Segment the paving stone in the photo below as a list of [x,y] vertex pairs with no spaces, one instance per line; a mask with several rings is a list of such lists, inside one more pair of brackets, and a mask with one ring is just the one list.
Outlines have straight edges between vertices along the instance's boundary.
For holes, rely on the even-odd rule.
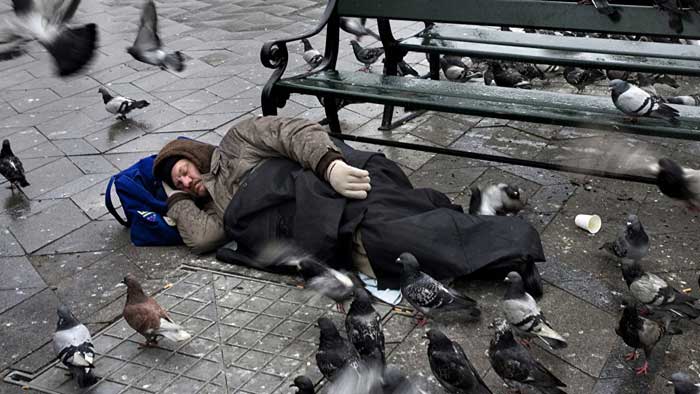
[[53,143],[56,146],[67,155],[73,156],[74,155],[86,155],[98,153],[98,151],[92,146],[82,139],[76,138],[78,139],[65,139],[57,140]]
[[54,189],[47,193],[40,195],[39,198],[46,199],[52,199],[65,198],[82,191],[109,178],[113,174],[89,174],[85,175],[82,175],[73,180],[66,183]]
[[[106,189],[109,179],[107,178],[80,192],[71,195],[70,198],[83,212],[86,215],[92,220],[97,219],[108,213],[105,203],[105,197]],[[120,217],[125,218],[124,212],[120,209],[121,203],[116,193],[116,189],[112,187],[111,200]]]
[[178,137],[182,136],[194,139],[201,135],[203,132],[195,131],[182,131],[175,133],[164,133],[150,134],[139,139],[120,146],[112,150],[113,153],[130,153],[139,152],[158,151],[168,142]]
[[78,229],[47,246],[35,252],[34,255],[40,255],[60,253],[92,252],[101,251],[110,251],[118,249],[129,243],[129,232],[120,224],[115,221],[93,221]]
[[23,220],[10,223],[9,228],[14,235],[26,251],[32,252],[74,230],[90,221],[80,210],[76,205],[69,200],[63,200],[49,207],[44,211],[28,217]]
[[146,131],[140,127],[138,123],[128,119],[127,121],[113,124],[113,125],[84,137],[87,142],[96,148],[99,152],[104,153],[116,147],[126,143],[144,135]]
[[65,278],[73,276],[96,262],[106,256],[109,252],[98,251],[96,252],[76,253],[49,255],[37,255],[29,256],[29,258],[35,268],[49,285],[54,286]]
[[109,173],[117,173],[117,168],[115,167],[108,161],[103,157],[98,155],[89,155],[85,156],[74,156],[69,158],[82,172],[86,174]]
[[206,88],[206,90],[217,95],[218,96],[225,99],[235,97],[241,92],[251,89],[254,85],[247,81],[237,77],[230,77],[230,78]]
[[33,89],[31,90],[15,90],[6,92],[2,97],[19,113],[23,113],[36,108],[41,107],[61,98],[50,89]]
[[6,256],[4,257],[15,256],[23,256],[25,253],[21,246],[16,239],[8,229],[4,229],[0,228],[0,256]]
[[212,94],[205,91],[199,91],[179,99],[171,103],[172,106],[187,114],[191,114],[197,112],[197,111],[214,104],[221,100],[218,96]]
[[155,131],[157,133],[172,133],[176,132],[182,134],[196,130],[205,131],[209,131],[218,127],[240,116],[235,113],[231,114],[224,113],[220,114],[191,115],[174,122],[162,128]]
[[41,167],[27,173],[27,179],[32,183],[30,187],[25,188],[25,192],[29,198],[33,198],[46,193],[50,191],[66,184],[82,176],[82,172],[76,167],[67,158],[63,158],[50,164],[50,167]]

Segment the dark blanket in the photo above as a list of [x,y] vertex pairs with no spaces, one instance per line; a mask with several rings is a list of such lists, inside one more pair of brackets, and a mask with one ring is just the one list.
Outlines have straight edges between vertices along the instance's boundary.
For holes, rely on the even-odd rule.
[[497,265],[509,261],[545,261],[538,233],[531,225],[519,218],[509,217],[475,216],[464,214],[460,206],[452,204],[447,196],[433,189],[414,189],[409,180],[398,166],[382,154],[354,150],[342,142],[335,141],[349,165],[369,170],[372,188],[366,200],[346,199],[336,193],[327,182],[321,180],[311,171],[302,169],[298,164],[286,159],[269,159],[259,165],[246,178],[225,212],[224,223],[228,240],[236,240],[237,250],[220,250],[217,257],[226,261],[244,264],[267,239],[292,238],[298,245],[337,268],[351,269],[352,234],[359,225],[363,242],[380,288],[398,288],[400,268],[395,262],[399,254],[407,251],[417,256],[423,271],[441,280],[466,275],[490,265]]

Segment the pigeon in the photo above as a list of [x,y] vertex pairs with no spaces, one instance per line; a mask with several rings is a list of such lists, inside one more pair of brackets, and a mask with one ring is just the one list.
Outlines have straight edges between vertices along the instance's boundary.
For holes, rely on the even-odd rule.
[[599,249],[603,249],[609,252],[619,258],[625,258],[635,260],[640,260],[648,254],[649,248],[649,238],[642,225],[638,217],[633,214],[629,214],[624,227],[620,232],[614,241],[604,243]]
[[341,17],[340,20],[340,28],[350,34],[354,35],[356,40],[360,41],[363,36],[370,35],[380,41],[380,36],[376,33],[369,29],[365,27],[366,20],[363,18],[353,18]]
[[504,295],[502,303],[502,308],[506,318],[516,334],[521,337],[536,337],[540,339],[553,349],[559,349],[566,348],[568,345],[565,339],[551,327],[550,323],[545,318],[533,297],[525,291],[522,278],[517,272],[511,272],[506,276],[506,281],[509,285]]
[[420,76],[417,70],[416,70],[409,64],[405,61],[404,60],[400,60],[397,65],[397,73],[399,76],[408,77],[412,77],[419,78]]
[[475,215],[489,215],[487,216],[499,215],[516,214],[525,207],[527,200],[524,190],[501,182],[500,184],[487,186],[482,193],[480,188],[476,186],[471,188],[471,194],[469,208],[469,213]]
[[14,187],[20,188],[30,186],[30,185],[26,179],[24,169],[22,164],[18,157],[15,156],[12,151],[9,140],[5,139],[2,144],[2,148],[0,151],[0,174],[7,179],[10,184],[10,188],[14,191]]
[[463,61],[460,56],[446,55],[440,58],[440,67],[447,80],[455,82],[465,82],[476,76],[477,74],[471,72],[468,66]]
[[348,300],[353,296],[354,290],[354,284],[349,276],[329,267],[326,266],[313,258],[306,258],[299,262],[299,272],[304,280],[304,287],[326,296],[336,302],[336,307],[339,312],[345,312],[344,307],[344,302]]
[[143,346],[149,346],[156,345],[159,337],[164,337],[172,341],[177,342],[184,341],[190,339],[191,335],[173,321],[164,309],[153,298],[146,295],[137,279],[132,274],[128,274],[124,277],[123,282],[127,287],[127,296],[125,305],[123,311],[123,316],[127,323],[136,331],[145,337],[147,341]]
[[568,66],[564,68],[563,74],[566,81],[577,89],[577,95],[583,92],[587,86],[593,84],[606,78],[606,76],[604,72],[598,69],[587,69],[576,67]]
[[398,367],[394,365],[387,365],[382,376],[382,382],[383,394],[428,394],[419,388],[409,380],[406,376],[402,374]]
[[126,120],[126,115],[134,109],[144,108],[149,106],[149,102],[145,100],[135,100],[121,96],[112,96],[105,88],[101,87],[97,90],[102,96],[107,112],[118,115],[119,119]]
[[567,385],[555,376],[534,358],[526,348],[516,341],[512,332],[503,319],[493,325],[496,327],[496,333],[490,344],[488,351],[489,360],[494,370],[503,380],[510,389],[528,393],[539,392],[546,394],[567,394],[561,388]]
[[421,327],[427,323],[427,317],[439,312],[443,312],[465,310],[471,319],[475,319],[479,317],[481,312],[478,308],[475,300],[460,294],[455,290],[448,287],[426,274],[420,271],[420,267],[418,262],[414,255],[406,252],[400,255],[396,261],[397,263],[402,265],[400,281],[401,291],[403,296],[421,315],[418,319],[418,323]]
[[10,30],[2,40],[18,43],[36,39],[46,48],[53,58],[59,75],[66,76],[76,73],[89,63],[95,53],[98,37],[96,24],[92,23],[74,27],[67,26],[68,21],[72,18],[80,3],[80,0],[12,0],[14,11],[16,18],[14,29]]
[[178,72],[184,71],[185,66],[184,62],[185,60],[184,56],[179,50],[169,54],[164,50],[160,39],[158,33],[156,6],[153,0],[147,0],[144,6],[140,20],[140,24],[137,36],[132,46],[127,48],[127,52],[135,59],[142,62],[160,67],[162,69],[171,69]]
[[315,393],[314,389],[314,385],[310,378],[304,375],[301,375],[296,377],[290,387],[296,387],[297,389],[296,394],[313,394]]
[[456,394],[488,394],[492,393],[481,378],[479,373],[470,362],[463,349],[458,343],[452,341],[443,333],[436,329],[432,329],[427,332],[426,336],[429,341],[428,350],[427,350],[430,367],[435,377],[448,392]]
[[93,374],[95,353],[94,347],[90,333],[86,326],[80,323],[73,315],[66,305],[62,305],[57,308],[58,319],[57,328],[53,338],[53,347],[58,359],[66,366],[80,388],[84,388],[94,385],[99,379]]
[[684,29],[682,20],[683,14],[683,10],[679,8],[679,4],[677,0],[653,0],[654,5],[663,11],[667,12],[669,15],[669,26],[677,33],[682,33]]
[[347,365],[337,372],[334,376],[333,380],[323,392],[337,394],[383,394],[382,382],[383,366],[373,362],[367,363],[360,361],[357,366],[351,365]]
[[674,394],[700,394],[700,384],[696,384],[691,381],[689,376],[685,373],[681,372],[677,372],[671,375],[671,380],[672,381],[668,382],[674,386]]
[[355,297],[351,305],[345,321],[346,332],[349,340],[353,345],[363,360],[375,361],[381,365],[385,365],[385,340],[383,331],[381,318],[372,305],[368,292],[362,288],[358,288],[355,292]]
[[665,195],[673,199],[682,201],[690,211],[696,212],[700,212],[700,171],[682,167],[672,160],[667,158],[663,158],[649,168],[656,177],[656,183],[660,191]]
[[655,274],[645,272],[638,261],[627,262],[623,260],[622,267],[622,271],[623,277],[632,295],[636,300],[650,308],[668,311],[679,318],[694,319],[700,317],[700,300],[694,297],[679,291],[672,287],[664,280]]
[[384,47],[362,48],[359,43],[355,40],[351,40],[351,44],[356,59],[365,65],[364,71],[371,72],[371,65],[376,62],[384,53]]
[[25,53],[25,45],[32,41],[31,37],[22,35],[17,32],[18,28],[10,26],[6,20],[4,24],[0,29],[0,61],[4,61],[13,59],[22,55]]
[[316,355],[317,366],[321,372],[328,380],[333,381],[338,373],[345,367],[354,368],[359,368],[360,356],[350,342],[345,339],[339,334],[338,330],[331,320],[325,317],[320,317],[318,321],[320,332],[319,346]]
[[324,57],[318,50],[314,49],[308,39],[304,38],[303,37],[302,42],[304,46],[304,52],[302,56],[304,61],[313,68],[314,68],[320,65],[324,58]]
[[531,89],[531,83],[518,72],[517,70],[499,62],[493,61],[488,62],[494,80],[497,86],[524,89]]
[[680,115],[678,111],[664,103],[660,102],[659,99],[652,96],[647,92],[625,81],[616,79],[609,82],[612,100],[615,106],[622,112],[634,119],[641,117],[653,117],[666,120],[675,125],[679,123],[678,119]]
[[689,95],[677,96],[665,97],[666,102],[673,104],[683,105],[690,106],[700,106],[700,93],[696,93]]
[[536,78],[542,80],[547,80],[545,73],[536,65],[531,63],[513,62],[512,67],[516,69],[522,76],[531,81]]
[[600,13],[609,17],[612,21],[616,22],[620,20],[620,14],[618,9],[611,6],[607,0],[581,0],[578,4],[592,4],[596,9]]
[[621,337],[625,344],[635,349],[624,358],[629,361],[636,360],[638,356],[637,349],[642,348],[645,354],[645,361],[642,367],[635,369],[635,372],[639,375],[648,373],[648,360],[651,355],[653,349],[666,333],[668,323],[665,325],[650,319],[640,316],[636,304],[632,303],[625,306],[620,320],[618,326],[615,330],[616,334]]
[[630,71],[624,70],[605,70],[605,73],[608,80],[613,80],[618,79],[626,81],[628,81],[631,75]]

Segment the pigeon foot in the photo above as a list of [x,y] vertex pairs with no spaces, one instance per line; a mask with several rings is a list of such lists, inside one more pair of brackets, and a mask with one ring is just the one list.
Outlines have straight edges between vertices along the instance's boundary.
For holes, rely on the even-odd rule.
[[336,310],[341,313],[345,314],[346,313],[345,308],[343,303],[337,303],[336,306]]
[[647,374],[649,369],[648,362],[649,361],[645,361],[642,367],[638,368],[635,369],[636,374],[639,375],[645,375]]
[[531,348],[530,341],[526,339],[522,338],[520,338],[517,340],[521,343],[520,344],[529,349]]
[[624,359],[627,361],[631,361],[636,360],[639,356],[639,354],[637,350],[634,350],[634,351],[626,355],[625,355]]
[[428,319],[423,315],[418,315],[417,313],[416,317],[417,321],[417,325],[420,327],[423,327],[427,325],[428,321]]

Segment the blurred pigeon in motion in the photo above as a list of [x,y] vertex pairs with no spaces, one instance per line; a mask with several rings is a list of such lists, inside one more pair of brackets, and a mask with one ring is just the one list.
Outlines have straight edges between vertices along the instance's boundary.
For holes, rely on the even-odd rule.
[[402,374],[398,367],[394,365],[387,365],[383,373],[382,382],[383,394],[428,394],[419,388],[409,380],[406,376]]
[[634,369],[638,375],[648,373],[648,361],[653,349],[666,333],[668,326],[668,320],[663,324],[639,315],[637,307],[634,303],[630,303],[625,306],[620,320],[618,326],[615,330],[616,334],[621,337],[626,344],[634,349],[634,350],[624,358],[629,361],[638,359],[638,354],[637,349],[642,348],[645,354],[645,361],[642,367]]
[[16,20],[12,21],[14,26],[7,30],[0,42],[19,43],[28,40],[38,40],[53,57],[60,76],[67,76],[75,73],[84,67],[93,57],[97,41],[97,25],[91,23],[76,27],[68,27],[67,23],[72,18],[80,3],[80,0],[12,0]]
[[700,394],[700,384],[693,383],[690,378],[686,373],[681,372],[677,372],[672,374],[670,384],[674,385],[674,394]]
[[144,108],[149,106],[149,102],[145,100],[133,100],[133,99],[121,96],[112,96],[105,88],[101,87],[97,90],[102,96],[107,112],[118,115],[119,119],[126,120],[126,115],[134,109]]
[[448,287],[426,274],[420,271],[420,266],[415,257],[409,253],[402,253],[396,261],[402,268],[400,282],[402,295],[416,310],[420,315],[417,323],[422,326],[427,323],[427,317],[439,313],[453,311],[465,310],[471,320],[479,317],[481,313],[475,300],[460,294],[455,290]]
[[652,96],[647,92],[623,80],[614,80],[609,82],[612,100],[615,106],[622,112],[634,119],[641,117],[653,117],[666,120],[675,125],[679,123],[678,119],[680,115],[677,110],[659,101],[659,99]]
[[99,379],[92,373],[95,367],[93,363],[95,356],[94,347],[90,333],[86,326],[80,323],[73,315],[66,305],[60,305],[57,310],[58,318],[57,328],[53,338],[53,347],[58,359],[66,366],[80,388],[84,388],[94,385]]
[[666,102],[671,104],[675,104],[689,106],[700,106],[700,93],[696,93],[689,95],[677,96],[665,97]]
[[314,49],[308,39],[304,38],[301,40],[304,46],[304,52],[302,56],[303,60],[309,65],[313,68],[317,67],[323,61],[324,57],[318,50]]
[[531,89],[531,83],[519,73],[516,69],[496,61],[488,62],[490,72],[492,72],[493,78],[497,86],[524,89]]
[[190,334],[172,320],[166,311],[157,303],[155,299],[146,295],[137,279],[132,274],[128,274],[124,277],[123,282],[127,287],[127,296],[125,305],[123,311],[123,316],[127,323],[136,331],[145,337],[147,341],[143,346],[152,346],[157,344],[159,337],[164,337],[175,342],[185,341],[191,338]]
[[7,179],[13,192],[14,192],[14,187],[20,188],[21,187],[26,187],[30,185],[26,179],[24,169],[22,164],[18,157],[15,156],[12,151],[9,140],[5,139],[2,144],[2,148],[0,151],[0,174]]
[[368,363],[361,361],[356,366],[347,365],[337,372],[334,377],[332,382],[328,386],[326,393],[341,394],[383,394],[382,381],[383,365],[373,362]]
[[343,273],[331,268],[312,258],[306,258],[299,262],[299,272],[302,276],[304,280],[304,288],[312,290],[331,299],[336,302],[337,311],[345,313],[344,302],[352,298],[354,291],[354,285],[350,277]]
[[458,82],[465,82],[479,74],[477,73],[472,73],[470,70],[468,65],[464,63],[461,57],[452,55],[445,55],[440,58],[440,66],[445,76],[449,81]]
[[11,60],[24,54],[26,44],[32,41],[31,37],[20,34],[17,31],[22,29],[13,26],[6,20],[0,30],[0,61]]
[[354,35],[356,40],[360,41],[362,37],[369,35],[380,41],[380,36],[376,33],[369,29],[365,27],[366,19],[364,18],[354,18],[340,17],[340,28],[350,34]]
[[352,345],[340,335],[337,328],[330,319],[321,316],[318,320],[320,331],[319,347],[316,356],[317,366],[321,372],[328,380],[333,381],[338,373],[345,367],[354,368],[359,368],[360,356]]
[[363,360],[368,361],[373,361],[380,365],[385,365],[385,340],[383,331],[381,318],[372,305],[370,297],[367,291],[362,288],[355,289],[355,297],[351,305],[345,321],[345,327],[348,338],[360,355]]
[[567,386],[533,357],[528,350],[515,340],[513,334],[504,320],[500,320],[495,324],[496,332],[490,343],[488,351],[489,360],[494,370],[503,380],[510,389],[528,393],[539,392],[547,394],[567,394],[560,388]]
[[364,71],[371,72],[371,65],[378,61],[380,57],[384,54],[384,47],[362,48],[359,43],[355,40],[351,40],[351,44],[356,59],[365,65]]
[[135,59],[142,62],[160,67],[162,69],[171,69],[178,72],[184,71],[185,66],[184,62],[185,60],[184,55],[178,51],[171,53],[167,53],[164,49],[158,34],[158,26],[156,8],[155,4],[153,0],[147,0],[143,9],[140,21],[140,25],[137,36],[132,46],[127,48],[127,52]]
[[663,194],[673,199],[678,200],[683,202],[689,210],[696,213],[700,211],[700,171],[682,167],[672,160],[667,158],[663,158],[649,168],[656,177],[656,182],[659,189]]
[[614,241],[604,243],[599,249],[603,249],[609,252],[619,258],[625,258],[635,260],[639,260],[646,256],[649,250],[649,238],[636,214],[629,214],[625,225]]
[[676,0],[653,0],[654,5],[658,7],[659,9],[668,13],[669,19],[669,26],[677,33],[681,33],[684,29],[682,19],[684,12],[679,6],[683,6]]
[[315,393],[314,389],[314,385],[310,378],[304,375],[296,377],[290,387],[296,387],[297,389],[296,394],[313,394]]
[[488,394],[492,393],[481,378],[479,373],[470,362],[463,349],[458,343],[452,341],[443,333],[436,329],[432,329],[427,332],[426,336],[429,340],[428,351],[428,357],[431,369],[435,377],[448,392],[456,394]]
[[525,291],[522,278],[517,272],[511,272],[506,276],[506,281],[509,285],[504,295],[502,303],[502,309],[508,322],[518,336],[525,338],[536,337],[540,339],[553,349],[557,349],[566,348],[568,345],[565,339],[551,327],[533,297]]
[[700,301],[694,297],[679,291],[672,287],[662,278],[652,273],[645,272],[638,261],[627,262],[623,260],[622,267],[622,271],[623,277],[632,295],[635,299],[649,308],[667,311],[679,318],[694,319],[700,317]]
[[616,22],[620,20],[620,14],[618,9],[610,5],[607,0],[581,0],[577,3],[582,4],[592,4],[596,8],[598,12],[609,17],[612,21]]
[[577,89],[577,95],[583,92],[587,86],[593,84],[606,78],[606,76],[604,72],[598,69],[587,69],[576,67],[568,66],[564,68],[563,74],[566,81]]
[[471,194],[469,208],[469,213],[475,215],[489,215],[487,216],[499,215],[516,214],[525,207],[527,200],[524,190],[501,182],[500,184],[487,186],[482,193],[480,188],[476,186],[471,188]]

